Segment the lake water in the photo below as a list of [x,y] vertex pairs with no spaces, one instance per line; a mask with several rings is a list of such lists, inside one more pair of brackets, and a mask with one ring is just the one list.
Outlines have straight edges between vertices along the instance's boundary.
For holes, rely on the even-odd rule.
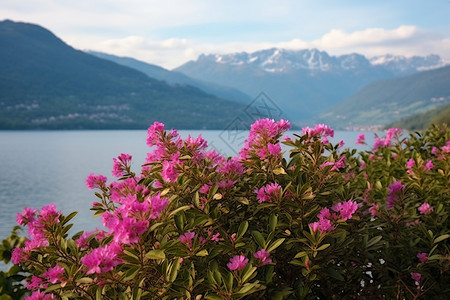
[[[92,219],[92,213],[89,209],[96,198],[92,192],[87,189],[84,182],[89,173],[102,174],[111,179],[112,159],[122,153],[127,153],[133,156],[134,171],[138,172],[149,150],[146,144],[147,131],[143,130],[125,131],[113,130],[111,131],[0,131],[0,240],[9,235],[14,224],[17,212],[21,212],[24,207],[40,208],[48,203],[55,203],[57,208],[66,214],[75,211],[79,212],[78,216],[74,219],[76,224],[72,233],[82,230],[92,230],[101,225],[99,219]],[[179,131],[183,138],[190,134],[195,137],[201,133],[211,147],[226,155],[235,155],[249,132],[213,131]],[[348,147],[355,147],[356,136],[361,132],[337,131],[335,135],[334,143],[343,139]],[[373,133],[366,133],[367,142],[371,146],[373,139]]]

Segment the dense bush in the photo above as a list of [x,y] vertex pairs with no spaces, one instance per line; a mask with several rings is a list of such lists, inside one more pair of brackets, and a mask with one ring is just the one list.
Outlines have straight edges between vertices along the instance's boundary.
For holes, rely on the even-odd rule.
[[[227,159],[208,149],[202,137],[181,139],[175,130],[165,131],[163,123],[155,123],[149,128],[147,143],[152,149],[139,175],[130,172],[131,156],[124,153],[114,159],[113,175],[119,179],[108,184],[106,176],[91,174],[86,181],[88,188],[98,190],[92,209],[100,218],[105,230],[78,233],[69,238],[70,221],[75,214],[64,216],[51,204],[39,210],[27,208],[16,217],[19,224],[28,227],[29,238],[12,252],[12,261],[28,272],[27,288],[32,291],[31,299],[64,299],[75,298],[98,299],[352,299],[443,299],[450,290],[449,212],[450,196],[450,129],[435,127],[423,133],[414,133],[406,140],[398,129],[389,129],[384,137],[377,138],[372,149],[358,154],[355,150],[343,149],[342,143],[333,146],[326,138],[334,135],[333,129],[323,125],[307,128],[293,139],[286,137],[280,142],[284,132],[290,128],[289,122],[264,119],[254,123],[239,156]],[[360,135],[356,143],[364,144],[364,136]]]

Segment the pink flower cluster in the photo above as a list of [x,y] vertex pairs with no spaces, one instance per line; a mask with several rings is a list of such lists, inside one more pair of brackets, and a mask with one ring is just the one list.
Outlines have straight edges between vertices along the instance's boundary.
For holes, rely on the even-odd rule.
[[130,166],[132,158],[132,156],[128,154],[121,153],[117,158],[113,158],[113,168],[112,172],[113,176],[117,177],[121,177],[130,173]]
[[345,167],[346,159],[347,159],[345,155],[341,155],[343,156],[336,162],[327,161],[319,166],[321,167],[319,168],[324,168],[328,166],[332,166],[333,167],[329,170],[331,171],[335,171]]
[[402,185],[401,181],[397,181],[389,185],[389,189],[388,193],[387,202],[386,206],[388,210],[392,209],[395,206],[396,202],[403,194],[405,187],[406,186]]
[[102,175],[96,175],[93,173],[91,173],[87,178],[85,182],[89,190],[91,190],[95,188],[101,189],[105,188],[106,183],[108,178]]
[[143,234],[149,227],[149,220],[154,219],[158,219],[163,211],[169,203],[168,198],[161,198],[160,193],[158,195],[145,197],[142,202],[138,200],[137,195],[129,195],[120,198],[118,202],[122,205],[115,209],[113,213],[106,211],[102,216],[103,225],[109,229],[108,234],[113,236],[114,242],[122,244],[131,244],[139,242],[139,236]]
[[376,138],[376,139],[373,146],[373,152],[377,152],[378,150],[379,149],[383,147],[388,147],[392,145],[392,139],[400,136],[402,132],[402,130],[398,128],[391,128],[387,130],[387,131],[384,139],[380,138]]
[[281,186],[277,183],[272,183],[271,184],[267,184],[267,185],[262,187],[258,190],[254,191],[257,193],[257,198],[259,203],[266,202],[277,202],[280,200],[280,196]]
[[251,125],[251,129],[248,138],[244,141],[244,146],[239,153],[241,161],[249,158],[256,154],[261,160],[264,160],[273,157],[280,159],[281,157],[281,147],[277,140],[282,134],[282,133],[290,129],[292,125],[287,121],[282,119],[276,122],[272,119],[265,118],[267,119],[260,119],[256,121]]
[[257,251],[254,255],[255,258],[260,259],[262,264],[264,265],[268,264],[272,262],[272,260],[270,257],[269,259],[270,253],[264,249],[260,249],[262,250]]
[[44,292],[38,291],[34,291],[31,295],[27,296],[25,296],[25,300],[54,300],[56,299],[55,295],[51,294],[45,294]]
[[426,253],[417,253],[417,259],[418,257],[421,262],[422,263],[426,263],[428,261],[428,257]]
[[51,227],[56,223],[60,222],[59,218],[61,213],[56,211],[56,207],[53,203],[45,206],[38,212],[34,209],[29,208],[25,208],[22,214],[18,213],[16,219],[17,223],[20,225],[26,225],[28,228],[29,239],[26,240],[24,248],[20,248],[18,247],[13,250],[12,257],[12,262],[19,265],[21,261],[28,258],[29,254],[32,250],[49,244],[48,241],[47,236]]
[[181,242],[185,245],[191,250],[192,248],[192,243],[195,236],[195,232],[188,232],[190,231],[186,232],[182,235],[179,238]]
[[229,263],[227,263],[227,267],[232,271],[237,270],[243,270],[247,264],[249,260],[242,255],[237,255],[232,258],[231,258]]
[[353,215],[358,209],[358,204],[354,201],[350,200],[338,203],[332,206],[332,209],[335,213],[332,214],[329,209],[325,207],[321,210],[317,216],[319,221],[314,222],[309,224],[313,231],[315,232],[318,230],[321,232],[326,232],[331,231],[335,229],[334,223],[340,219],[344,221],[351,219]]
[[356,144],[363,145],[367,144],[365,142],[365,135],[363,134],[359,134],[357,137]]
[[423,203],[418,209],[421,215],[422,214],[427,215],[431,214],[431,212],[435,209],[427,203]]
[[303,135],[304,134],[306,134],[310,138],[314,136],[321,138],[332,137],[334,137],[334,130],[330,127],[328,125],[322,124],[316,124],[314,128],[306,127],[302,128]]
[[97,274],[104,273],[110,271],[117,265],[123,261],[118,257],[122,252],[122,247],[117,243],[113,242],[102,247],[96,248],[90,253],[81,258],[81,262],[88,268],[87,274],[99,273]]

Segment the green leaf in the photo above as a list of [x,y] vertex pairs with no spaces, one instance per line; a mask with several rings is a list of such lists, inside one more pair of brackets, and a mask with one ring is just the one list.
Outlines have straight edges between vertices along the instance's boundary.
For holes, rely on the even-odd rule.
[[279,239],[272,243],[267,247],[266,251],[270,252],[274,250],[278,247],[284,242],[285,238],[279,238]]
[[223,298],[216,294],[209,294],[205,296],[205,299],[212,300],[223,300]]
[[265,248],[266,244],[265,246],[265,240],[261,233],[258,231],[252,231],[252,234],[255,240],[261,248]]
[[231,292],[232,290],[234,278],[232,273],[230,272],[229,271],[224,281],[225,285],[226,288],[228,292]]
[[89,283],[93,282],[93,279],[88,277],[84,277],[77,279],[76,282],[79,283]]
[[[242,278],[242,282],[244,283],[252,278],[252,276],[255,272],[258,269],[250,264],[248,264],[244,270],[243,269]],[[248,266],[250,267],[247,268],[247,266]]]
[[248,223],[249,222],[245,221],[241,223],[238,229],[237,239],[241,238],[246,232],[248,228]]
[[145,257],[151,259],[165,259],[166,256],[165,255],[164,251],[159,249],[155,249],[157,250],[150,250],[150,251],[146,253]]
[[195,254],[197,256],[201,257],[206,256],[208,255],[208,251],[205,249],[204,249],[200,251]]
[[97,288],[96,295],[96,300],[101,300],[102,298],[102,293],[103,287],[98,286]]
[[373,238],[369,241],[368,240],[367,247],[371,247],[372,246],[379,242],[382,238],[381,234],[380,236],[377,236]]
[[341,273],[336,270],[333,268],[328,268],[326,271],[328,275],[340,281],[345,281],[345,280]]
[[182,206],[172,211],[169,215],[169,217],[171,217],[177,214],[178,212],[183,211],[189,210],[191,207],[187,205],[183,206]]
[[433,242],[433,244],[439,243],[440,242],[450,237],[450,234],[445,234],[443,235],[442,235],[436,238]]
[[330,246],[330,244],[324,244],[322,245],[318,248],[315,250],[320,251],[324,250]]
[[300,258],[308,255],[307,254],[305,251],[300,251],[302,252],[298,252],[295,256],[294,258]]
[[275,169],[274,168],[273,172],[275,175],[286,174],[287,174],[283,167],[279,167]]
[[275,231],[275,229],[277,225],[277,216],[275,214],[271,214],[269,218],[269,232],[271,232]]
[[170,269],[169,281],[172,282],[174,282],[176,280],[181,263],[180,265],[180,258],[177,258],[173,263]]

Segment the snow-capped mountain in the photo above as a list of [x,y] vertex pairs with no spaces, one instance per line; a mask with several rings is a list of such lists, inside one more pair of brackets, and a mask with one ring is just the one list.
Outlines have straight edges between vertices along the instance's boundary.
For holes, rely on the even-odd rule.
[[409,57],[386,54],[388,55],[377,56],[370,58],[371,64],[375,66],[382,66],[387,69],[397,73],[411,72],[418,71],[422,71],[439,68],[447,65],[447,62],[438,55],[430,55],[422,57],[418,56]]
[[265,92],[283,111],[290,120],[303,120],[308,124],[319,114],[344,99],[355,93],[371,82],[399,77],[407,76],[421,71],[441,67],[446,62],[437,55],[432,55],[424,57],[407,57],[388,55],[369,58],[355,53],[337,56],[330,55],[326,52],[315,49],[291,50],[273,48],[250,53],[244,52],[228,54],[214,54],[202,55],[195,61],[191,61],[175,69],[193,78],[228,86],[239,89],[251,97],[255,97],[261,92]]
[[208,61],[214,63],[232,66],[241,66],[245,65],[258,68],[267,72],[278,73],[290,72],[296,70],[304,70],[330,72],[337,72],[353,70],[359,70],[363,68],[378,67],[385,69],[398,75],[405,75],[424,70],[441,67],[445,65],[445,61],[437,55],[431,55],[423,57],[416,56],[410,57],[389,55],[378,56],[370,58],[355,53],[337,56],[330,56],[327,52],[314,49],[292,50],[273,48],[272,49],[262,50],[251,53],[244,52],[228,54],[219,54],[201,55],[198,60],[204,62]]

